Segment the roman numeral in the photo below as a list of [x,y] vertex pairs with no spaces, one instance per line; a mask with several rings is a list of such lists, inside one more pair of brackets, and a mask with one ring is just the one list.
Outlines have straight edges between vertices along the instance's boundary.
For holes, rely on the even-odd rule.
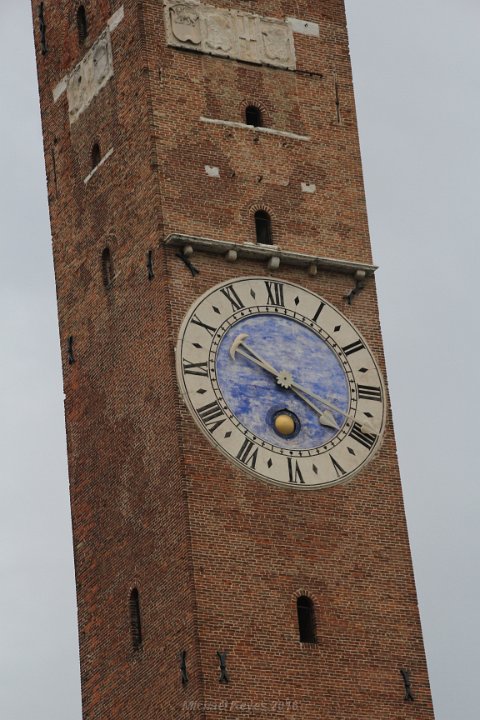
[[252,450],[255,444],[246,438],[237,456],[237,458],[244,464],[249,466],[253,469],[255,469],[257,459],[258,449],[257,447],[252,453]]
[[231,285],[221,289],[221,293],[229,300],[232,306],[233,312],[240,310],[245,307],[233,286]]
[[329,455],[337,476],[337,478],[341,477],[345,475],[345,471],[332,455]]
[[305,482],[298,463],[295,459],[288,458],[288,462],[289,482],[295,484],[305,484]]
[[382,397],[381,388],[377,387],[362,385],[358,385],[358,395],[359,399],[365,399],[370,400],[381,401]]
[[218,403],[215,401],[198,409],[197,412],[200,418],[210,432],[212,433],[225,422],[226,418]]
[[215,335],[216,328],[213,327],[203,322],[199,319],[197,315],[193,315],[191,322],[205,329],[209,334],[209,335],[213,337],[214,333]]
[[321,302],[315,314],[312,319],[315,323],[318,319],[325,306],[325,302]]
[[183,361],[183,370],[185,374],[189,374],[194,375],[201,377],[208,377],[207,362],[193,363],[185,359]]
[[354,423],[353,427],[350,433],[350,437],[354,439],[360,444],[369,450],[373,447],[377,438],[377,435],[363,432],[360,425],[358,423]]
[[358,340],[342,348],[343,351],[347,356],[357,352],[361,350],[365,347],[361,341],[359,340]]
[[283,283],[275,282],[265,281],[266,286],[268,295],[267,304],[272,305],[284,306],[284,287]]

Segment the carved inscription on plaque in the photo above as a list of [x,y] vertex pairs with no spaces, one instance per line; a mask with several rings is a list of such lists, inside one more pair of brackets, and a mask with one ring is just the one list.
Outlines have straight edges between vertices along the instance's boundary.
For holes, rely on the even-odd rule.
[[76,67],[68,78],[67,90],[70,124],[74,123],[85,109],[89,106],[92,100],[113,75],[113,64],[110,34],[107,28],[102,34],[82,60]]
[[289,23],[279,20],[237,10],[228,10],[202,4],[196,0],[165,0],[165,14],[167,34],[167,43],[172,46],[258,64],[263,64],[288,69],[295,69],[296,65],[293,31]]

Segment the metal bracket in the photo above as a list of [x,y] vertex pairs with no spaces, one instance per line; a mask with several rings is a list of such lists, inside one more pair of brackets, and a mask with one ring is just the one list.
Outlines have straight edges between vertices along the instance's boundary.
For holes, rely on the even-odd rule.
[[189,681],[187,669],[186,664],[186,657],[187,653],[184,649],[180,654],[180,663],[181,677],[181,681],[183,686],[187,685]]
[[348,304],[352,306],[353,299],[365,288],[365,283],[366,273],[361,270],[357,270],[354,277],[355,279],[355,287],[346,295],[344,297]]
[[74,337],[73,336],[69,336],[68,341],[68,345],[67,349],[68,355],[68,363],[71,365],[75,363],[75,358],[73,348],[74,341]]
[[193,255],[193,249],[189,244],[181,248],[181,252],[175,254],[175,256],[181,260],[186,266],[190,271],[193,277],[201,273],[192,263],[189,258]]
[[415,698],[412,692],[412,687],[410,677],[410,672],[405,669],[401,669],[400,672],[402,676],[404,682],[405,692],[405,696],[404,698],[406,702],[413,702]]
[[229,684],[229,676],[227,670],[227,653],[225,650],[223,653],[217,650],[217,656],[219,660],[220,667],[220,671],[219,682],[222,684]]

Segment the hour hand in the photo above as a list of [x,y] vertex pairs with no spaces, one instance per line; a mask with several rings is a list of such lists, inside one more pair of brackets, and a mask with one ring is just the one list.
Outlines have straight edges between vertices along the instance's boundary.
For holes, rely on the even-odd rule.
[[319,421],[322,425],[338,430],[340,429],[332,413],[328,410],[323,411],[319,417]]

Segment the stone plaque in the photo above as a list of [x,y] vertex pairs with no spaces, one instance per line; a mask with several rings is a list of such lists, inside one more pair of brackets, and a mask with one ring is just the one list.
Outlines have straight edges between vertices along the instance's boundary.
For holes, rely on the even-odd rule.
[[168,8],[168,22],[172,37],[174,41],[182,46],[191,46],[195,47],[201,45],[202,36],[200,23],[201,19],[199,11],[195,6],[183,3],[176,3]]
[[113,59],[109,29],[106,29],[71,74],[67,82],[67,93],[70,123],[74,123],[85,109],[89,106],[92,100],[113,75]]
[[168,45],[213,55],[259,64],[263,64],[288,69],[296,69],[296,64],[293,31],[291,25],[285,21],[261,16],[243,11],[222,9],[200,3],[198,0],[164,0],[167,40]]

